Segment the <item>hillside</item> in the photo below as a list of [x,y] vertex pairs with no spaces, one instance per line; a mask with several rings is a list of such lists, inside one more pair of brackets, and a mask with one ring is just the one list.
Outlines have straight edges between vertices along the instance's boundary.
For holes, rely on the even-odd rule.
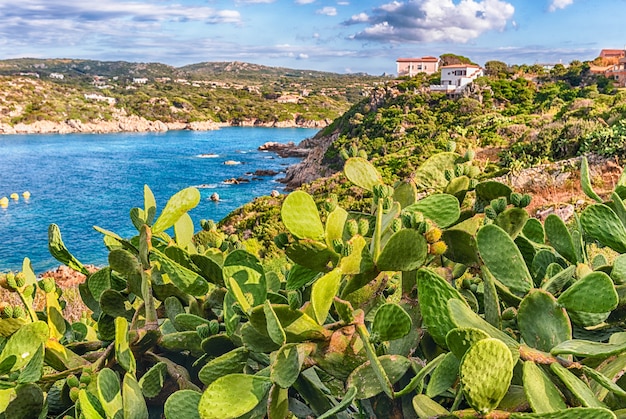
[[[626,91],[615,88],[602,77],[592,75],[585,64],[575,63],[566,70],[558,68],[550,73],[527,67],[514,69],[478,79],[462,98],[448,98],[443,94],[430,92],[428,86],[436,81],[435,77],[420,76],[409,79],[395,80],[374,89],[369,97],[355,105],[316,136],[311,154],[301,163],[288,169],[286,179],[291,188],[303,187],[321,202],[331,193],[336,194],[345,208],[359,210],[368,205],[340,172],[343,167],[342,153],[354,149],[364,151],[389,183],[413,177],[417,167],[433,154],[453,147],[462,154],[471,149],[481,163],[484,178],[500,175],[545,163],[555,162],[576,156],[590,154],[621,159],[626,156]],[[229,216],[221,223],[231,231],[253,232],[256,237],[269,237],[282,228],[277,223],[276,203],[267,202],[269,198],[259,198]],[[268,216],[264,211],[275,212]]]
[[367,95],[372,88],[385,79],[364,75],[348,75],[268,67],[244,63],[203,63],[179,68],[157,63],[108,62],[66,59],[15,59],[0,61],[0,92],[2,111],[0,122],[11,126],[18,124],[31,124],[37,121],[57,122],[75,120],[85,123],[103,121],[114,121],[127,116],[135,116],[150,121],[188,124],[196,122],[212,122],[235,125],[304,126],[325,126]]

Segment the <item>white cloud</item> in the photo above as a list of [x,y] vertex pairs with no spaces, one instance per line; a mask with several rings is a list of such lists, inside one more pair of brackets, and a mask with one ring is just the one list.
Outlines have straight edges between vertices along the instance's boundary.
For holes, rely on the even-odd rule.
[[295,0],[295,3],[300,5],[313,3],[316,1],[314,0]]
[[337,5],[343,6],[347,6],[351,4],[347,1],[339,1],[338,0]]
[[373,9],[369,16],[364,13],[354,16],[343,24],[350,25],[360,24],[367,22],[368,26],[360,32],[354,34],[353,39],[361,39],[385,42],[454,42],[465,43],[490,30],[504,30],[508,21],[512,18],[515,10],[512,4],[502,0],[463,0],[458,4],[450,0],[410,0],[406,1],[394,1]]
[[336,16],[337,14],[337,9],[334,7],[330,7],[326,6],[328,7],[323,7],[323,8],[316,11],[316,14],[318,14],[330,16]]
[[309,58],[309,55],[304,53],[300,53],[299,55],[298,53],[297,59],[300,60],[304,60]]
[[275,2],[277,0],[235,0],[236,3],[253,4],[267,4]]
[[364,23],[369,21],[369,16],[365,13],[361,13],[352,16],[349,21],[343,23],[348,24],[353,24]]
[[563,9],[572,4],[573,4],[573,0],[551,0],[551,3],[549,7],[549,12],[553,12],[559,9]]

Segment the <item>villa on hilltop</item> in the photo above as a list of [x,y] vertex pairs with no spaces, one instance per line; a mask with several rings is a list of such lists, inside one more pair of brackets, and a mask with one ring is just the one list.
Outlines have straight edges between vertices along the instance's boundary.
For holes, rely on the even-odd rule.
[[459,64],[440,66],[441,62],[439,58],[431,56],[424,56],[420,58],[400,58],[396,59],[398,76],[407,76],[412,77],[421,73],[428,75],[434,74],[440,71],[440,85],[430,85],[430,90],[434,92],[442,92],[448,95],[455,96],[461,94],[470,83],[477,78],[484,75],[483,69],[480,66],[472,64]]
[[594,74],[602,74],[606,77],[615,81],[616,85],[620,87],[626,87],[626,49],[602,49],[599,56],[599,60],[594,60],[594,64],[590,65],[590,72]]
[[434,92],[442,92],[451,95],[458,95],[462,93],[468,85],[474,81],[475,79],[484,75],[483,69],[480,66],[472,64],[455,64],[441,67],[441,80],[439,85],[431,85],[430,90]]
[[425,56],[420,58],[400,58],[396,59],[398,76],[407,76],[412,77],[420,73],[424,73],[428,75],[436,73],[439,69],[440,59],[432,56]]

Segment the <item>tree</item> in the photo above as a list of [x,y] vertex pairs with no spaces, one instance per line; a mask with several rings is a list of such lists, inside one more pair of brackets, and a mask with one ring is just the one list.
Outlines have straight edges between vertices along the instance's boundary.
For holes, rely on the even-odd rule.
[[450,53],[447,53],[442,55],[438,58],[440,58],[442,62],[442,66],[450,65],[467,64],[475,64],[469,58],[462,56]]
[[494,77],[503,78],[507,77],[511,73],[510,69],[507,64],[501,61],[493,60],[485,62],[485,69],[486,75]]

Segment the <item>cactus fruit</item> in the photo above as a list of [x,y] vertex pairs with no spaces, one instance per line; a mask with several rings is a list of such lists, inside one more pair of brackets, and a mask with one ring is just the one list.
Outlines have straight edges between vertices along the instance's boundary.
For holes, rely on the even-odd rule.
[[349,237],[353,237],[354,235],[358,234],[359,230],[358,222],[354,219],[351,219],[346,222],[346,230],[349,236]]
[[426,241],[430,244],[434,243],[440,240],[442,235],[442,230],[436,227],[431,227],[425,234]]
[[489,219],[494,220],[497,218],[498,214],[496,210],[490,206],[484,209],[485,214]]
[[439,241],[429,245],[429,249],[428,253],[435,256],[444,255],[447,250],[447,246],[445,242],[443,241]]
[[366,236],[368,234],[370,227],[369,221],[363,218],[358,220],[358,234],[362,236]]
[[56,289],[56,284],[54,280],[55,279],[50,277],[46,277],[41,279],[41,281],[39,281],[39,287],[46,293],[50,293],[55,291]]
[[66,378],[66,382],[69,387],[74,388],[74,387],[78,387],[80,383],[79,379],[73,374],[71,374]]

